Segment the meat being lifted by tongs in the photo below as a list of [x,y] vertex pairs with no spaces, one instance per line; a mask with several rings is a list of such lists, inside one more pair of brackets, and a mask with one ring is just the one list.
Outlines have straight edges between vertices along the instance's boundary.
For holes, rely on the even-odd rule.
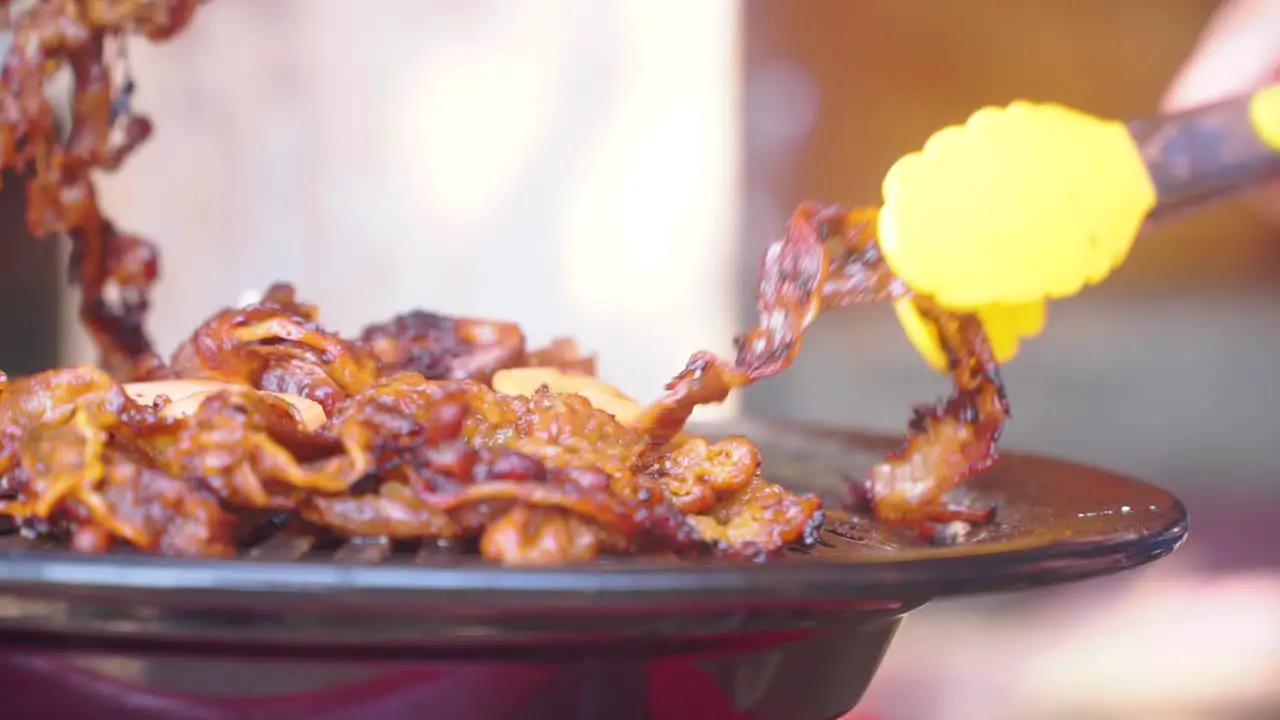
[[913,293],[885,264],[874,234],[877,210],[801,204],[789,221],[783,238],[770,245],[762,264],[757,302],[758,325],[737,339],[738,355],[732,362],[703,351],[692,356],[685,369],[668,384],[666,394],[645,410],[635,424],[645,430],[654,444],[662,445],[681,430],[696,405],[722,401],[731,391],[786,370],[801,347],[803,334],[822,311],[865,302],[908,300],[935,332],[949,362],[954,391],[946,400],[915,408],[904,445],[875,467],[857,488],[879,518],[914,525],[927,537],[936,538],[939,528],[989,522],[994,509],[977,510],[948,502],[948,491],[993,464],[997,456],[996,445],[1009,409],[996,360],[977,316],[947,311]]

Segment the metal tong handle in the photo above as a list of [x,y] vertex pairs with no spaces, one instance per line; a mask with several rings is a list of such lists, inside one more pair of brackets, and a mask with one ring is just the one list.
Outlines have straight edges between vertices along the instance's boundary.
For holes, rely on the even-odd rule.
[[1231,197],[1272,179],[1280,178],[1280,83],[1262,89],[1253,94],[1174,114],[1137,119],[1127,124],[1141,153],[1157,190],[1157,204],[1148,217],[1147,226],[1210,203]]

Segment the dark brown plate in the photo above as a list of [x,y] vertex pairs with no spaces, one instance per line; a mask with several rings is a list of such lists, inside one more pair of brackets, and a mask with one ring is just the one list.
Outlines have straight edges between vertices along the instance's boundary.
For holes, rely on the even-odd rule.
[[[185,560],[129,555],[90,556],[33,549],[13,535],[0,553],[0,631],[86,635],[118,639],[295,646],[321,644],[348,652],[438,649],[464,650],[599,641],[709,637],[798,629],[824,614],[857,611],[900,613],[935,597],[1055,584],[1114,572],[1149,562],[1173,551],[1187,533],[1186,510],[1176,498],[1159,488],[1098,469],[1011,453],[963,492],[1000,505],[998,522],[967,544],[944,548],[927,546],[904,533],[867,518],[831,512],[819,547],[767,562],[683,561],[625,558],[560,569],[502,568],[475,559],[432,552],[402,553],[387,545],[353,543],[335,548],[318,547],[311,538],[277,534],[236,560]],[[710,435],[745,434],[761,445],[770,477],[790,487],[843,498],[846,478],[859,476],[897,441],[860,433],[747,420],[697,429]]]

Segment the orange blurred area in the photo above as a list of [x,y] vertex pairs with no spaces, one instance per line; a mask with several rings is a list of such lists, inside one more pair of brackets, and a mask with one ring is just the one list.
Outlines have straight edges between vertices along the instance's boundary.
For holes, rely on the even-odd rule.
[[[1020,98],[1056,101],[1109,117],[1128,118],[1151,114],[1217,3],[1213,0],[1134,0],[1118,3],[1090,0],[1068,3],[1009,0],[971,0],[961,3],[856,3],[828,0],[799,3],[748,0],[747,101],[751,113],[781,115],[795,112],[790,103],[767,100],[770,79],[783,72],[803,78],[819,107],[802,142],[770,147],[770,132],[749,132],[766,121],[748,116],[748,180],[762,186],[786,208],[805,196],[850,203],[877,202],[882,174],[902,154],[917,148],[936,128],[961,121],[976,108]],[[1179,292],[1270,285],[1280,273],[1280,248],[1274,230],[1238,204],[1209,211],[1167,228],[1140,243],[1120,274],[1097,291],[1103,293]]]

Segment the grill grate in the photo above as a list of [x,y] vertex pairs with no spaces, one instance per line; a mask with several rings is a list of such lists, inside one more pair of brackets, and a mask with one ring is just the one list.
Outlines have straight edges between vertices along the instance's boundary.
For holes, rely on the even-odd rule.
[[320,561],[344,564],[375,565],[395,563],[421,565],[435,565],[464,559],[473,556],[474,547],[464,543],[453,543],[441,541],[395,541],[384,538],[368,538],[342,539],[298,525],[285,525],[244,550],[243,559],[272,562],[285,561]]
[[[390,541],[384,538],[345,539],[293,519],[277,515],[250,529],[240,541],[240,559],[270,562],[323,562],[369,566],[385,565],[450,566],[474,560],[477,548],[474,542]],[[765,461],[765,473],[774,481],[796,491],[822,494],[828,508],[839,508],[849,477],[858,475],[880,456],[880,448],[859,446],[842,437],[838,442],[825,443],[806,433],[786,442],[773,425],[770,432],[753,431],[750,420],[743,433],[758,443]],[[794,549],[769,562],[814,559],[849,562],[872,550],[887,550],[924,546],[912,533],[884,526],[868,518],[828,509],[818,542],[813,547]],[[0,552],[20,552],[26,550],[57,551],[66,549],[66,543],[60,539],[21,533],[11,522],[0,520]],[[138,551],[123,546],[109,552],[107,556],[136,555]],[[594,564],[613,564],[623,559],[603,557]],[[722,426],[706,434],[712,436],[728,435]]]
[[[475,543],[439,541],[394,541],[383,537],[345,539],[297,522],[272,522],[250,533],[251,540],[243,544],[238,559],[263,562],[327,562],[340,564],[441,566],[460,563],[476,558]],[[769,562],[784,562],[789,558],[812,558],[847,561],[870,550],[896,549],[904,544],[886,539],[886,529],[866,518],[828,511],[826,520],[813,547],[792,549]],[[0,553],[19,553],[25,551],[69,551],[64,542],[45,536],[28,537],[9,521],[0,526]],[[141,553],[135,549],[121,545],[104,554],[108,557],[135,556]],[[596,564],[616,563],[620,558],[606,556],[596,560]]]

